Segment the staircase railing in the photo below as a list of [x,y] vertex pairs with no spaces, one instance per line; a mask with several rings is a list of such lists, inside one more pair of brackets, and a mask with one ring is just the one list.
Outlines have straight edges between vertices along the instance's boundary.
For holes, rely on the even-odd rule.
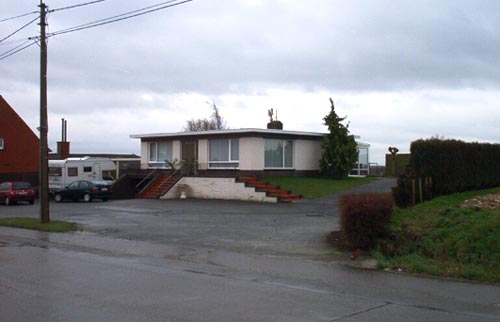
[[[164,181],[167,182],[173,177],[177,177],[173,185],[168,186],[164,189],[160,195],[164,195],[171,188],[184,176],[184,173],[180,170],[182,169],[177,169]],[[177,175],[178,173],[178,177]]]
[[152,177],[154,174],[156,178],[156,174],[159,170],[160,169],[155,169],[152,171],[136,185],[136,191],[139,190],[138,195],[139,195],[145,191],[154,181],[154,178],[148,181],[146,185],[144,187],[140,188],[142,184]]

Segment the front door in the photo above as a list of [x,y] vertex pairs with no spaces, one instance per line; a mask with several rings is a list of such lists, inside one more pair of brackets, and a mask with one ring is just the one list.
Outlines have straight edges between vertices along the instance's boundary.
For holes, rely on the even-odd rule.
[[181,148],[182,159],[184,166],[184,170],[189,174],[194,173],[196,172],[197,154],[197,146],[196,141],[183,141],[182,144]]

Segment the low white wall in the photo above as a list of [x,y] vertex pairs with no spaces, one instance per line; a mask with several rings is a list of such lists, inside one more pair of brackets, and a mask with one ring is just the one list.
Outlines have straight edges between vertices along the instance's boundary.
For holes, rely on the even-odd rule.
[[278,198],[274,197],[267,197],[264,192],[256,192],[254,188],[246,187],[244,183],[237,183],[234,178],[214,178],[192,177],[183,177],[179,182],[166,193],[161,199],[175,199],[180,198],[182,192],[186,193],[186,198],[211,199],[236,200],[265,202],[276,203]]

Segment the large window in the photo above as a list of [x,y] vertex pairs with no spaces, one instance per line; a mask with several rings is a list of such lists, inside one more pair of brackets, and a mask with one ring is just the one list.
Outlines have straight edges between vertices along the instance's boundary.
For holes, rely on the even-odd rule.
[[4,148],[4,139],[2,138],[0,138],[0,150],[3,150]]
[[239,168],[239,139],[215,139],[209,141],[209,168]]
[[149,159],[148,157],[149,162],[157,162],[158,158],[157,147],[158,146],[157,142],[150,142],[148,145],[148,149]]
[[291,140],[265,139],[265,168],[293,168],[293,141]]
[[168,167],[166,160],[172,161],[172,141],[166,142],[148,142],[148,160],[150,166],[159,167]]
[[366,147],[358,146],[358,160],[354,168],[351,172],[350,175],[357,175],[361,176],[365,175],[369,175],[369,151],[368,147]]

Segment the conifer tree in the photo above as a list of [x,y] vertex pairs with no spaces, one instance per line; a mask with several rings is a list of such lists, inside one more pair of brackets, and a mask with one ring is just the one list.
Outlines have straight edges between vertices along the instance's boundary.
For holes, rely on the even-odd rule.
[[324,117],[324,123],[328,128],[329,132],[324,138],[322,144],[322,153],[320,161],[320,172],[324,175],[336,178],[345,178],[354,167],[358,159],[358,155],[357,144],[353,135],[351,135],[348,129],[349,125],[344,126],[342,123],[347,117],[341,118],[336,114],[333,101],[330,97],[331,106],[331,110],[329,114]]

